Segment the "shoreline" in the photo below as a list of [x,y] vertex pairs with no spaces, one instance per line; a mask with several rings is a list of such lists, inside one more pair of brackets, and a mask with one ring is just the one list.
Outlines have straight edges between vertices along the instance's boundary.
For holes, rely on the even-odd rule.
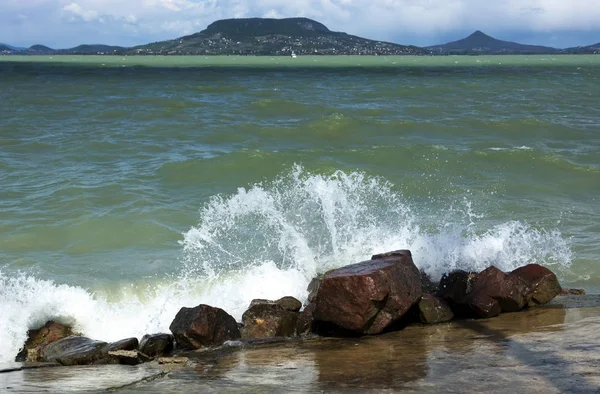
[[29,390],[93,391],[108,390],[120,393],[139,392],[162,393],[198,390],[221,392],[277,392],[286,391],[307,392],[361,390],[417,392],[563,392],[567,391],[596,392],[600,386],[600,374],[598,370],[600,341],[596,334],[600,328],[600,295],[565,295],[557,297],[549,304],[514,313],[505,313],[493,318],[460,320],[434,325],[411,325],[402,330],[381,335],[356,338],[318,338],[249,345],[225,346],[209,352],[191,351],[174,358],[169,363],[158,361],[133,367],[120,365],[80,367],[58,367],[7,371],[7,364],[0,367],[0,387],[7,392],[21,392]]

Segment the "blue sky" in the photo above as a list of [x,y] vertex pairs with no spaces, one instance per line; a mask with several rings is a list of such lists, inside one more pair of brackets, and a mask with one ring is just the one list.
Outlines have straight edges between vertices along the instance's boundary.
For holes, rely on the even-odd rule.
[[107,44],[129,46],[173,38],[203,30],[209,24],[217,19],[247,17],[282,17],[305,16],[323,23],[332,30],[345,32],[368,38],[422,46],[438,44],[462,38],[478,29],[499,39],[559,47],[594,44],[600,41],[600,0],[354,0],[68,0],[0,0],[0,42],[25,47],[40,43],[54,48],[67,48],[82,44]]

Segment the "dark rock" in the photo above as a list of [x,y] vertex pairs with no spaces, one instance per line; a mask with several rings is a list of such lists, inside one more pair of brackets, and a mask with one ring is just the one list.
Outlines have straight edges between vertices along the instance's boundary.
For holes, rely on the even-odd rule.
[[172,352],[174,348],[174,339],[173,335],[165,333],[161,333],[159,334],[147,334],[143,336],[140,342],[140,351],[146,355],[152,358],[168,354]]
[[444,299],[452,305],[459,305],[466,304],[467,302],[468,295],[472,290],[476,273],[468,272],[461,270],[457,270],[442,276],[439,286],[438,296]]
[[128,338],[120,340],[119,341],[110,343],[104,347],[103,352],[107,353],[111,351],[125,350],[128,351],[137,350],[139,346],[138,338],[133,337],[132,338]]
[[315,321],[331,323],[341,328],[363,334],[378,334],[395,321],[401,318],[419,299],[421,294],[420,272],[414,264],[409,251],[396,251],[373,256],[371,260],[348,266],[328,272],[324,277],[316,297],[314,315]]
[[439,284],[435,283],[428,274],[423,271],[421,271],[421,283],[422,291],[425,293],[431,294],[435,294],[438,292],[439,288]]
[[313,330],[314,314],[315,304],[309,304],[299,313],[296,326],[296,332],[298,336],[310,334]]
[[48,321],[41,329],[28,330],[28,338],[17,356],[16,356],[15,361],[20,362],[29,361],[34,362],[43,361],[42,351],[45,346],[55,341],[75,334],[70,326],[52,321]]
[[235,320],[232,316],[228,314],[222,309],[203,304],[193,308],[182,307],[169,327],[172,332],[176,342],[181,348],[195,349],[203,347],[219,345],[229,340],[239,339],[241,336]]
[[257,303],[261,300],[254,300],[249,309],[242,315],[242,321],[244,326],[241,330],[242,339],[276,337],[288,337],[295,336],[296,332],[296,325],[299,313],[287,310],[280,304],[267,300],[263,303]]
[[301,309],[302,305],[300,301],[293,297],[289,296],[286,296],[274,301],[263,299],[255,299],[251,301],[249,309],[255,305],[264,304],[274,304],[278,305],[283,309],[289,311],[297,312]]
[[422,323],[431,324],[439,323],[451,320],[454,316],[453,312],[446,302],[441,299],[430,294],[423,294],[417,306],[419,311],[419,318]]
[[106,342],[96,341],[89,338],[77,336],[70,336],[51,343],[43,349],[43,357],[45,361],[55,361],[62,365],[68,366],[75,365],[88,365],[93,364],[104,356],[103,348],[108,344]]
[[517,275],[508,275],[503,272],[494,266],[490,266],[475,277],[473,289],[473,293],[478,295],[481,294],[492,298],[497,301],[500,307],[503,312],[513,312],[521,310],[528,302],[531,292],[531,287]]
[[511,272],[509,276],[515,276],[520,278],[527,283],[532,290],[528,305],[531,306],[547,303],[560,293],[562,289],[555,274],[547,268],[537,264],[528,264],[528,265],[518,268]]
[[108,351],[109,363],[114,364],[133,365],[137,365],[146,362],[151,361],[151,358],[146,355],[138,350],[114,350],[112,351]]

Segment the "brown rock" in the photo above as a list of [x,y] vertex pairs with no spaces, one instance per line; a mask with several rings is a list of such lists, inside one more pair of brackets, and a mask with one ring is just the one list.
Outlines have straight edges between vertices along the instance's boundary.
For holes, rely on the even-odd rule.
[[331,271],[324,276],[316,297],[314,315],[315,321],[332,323],[341,328],[364,334],[378,334],[391,324],[401,318],[419,299],[421,295],[421,276],[419,271],[412,261],[410,251],[395,251],[375,256],[370,260]]
[[296,328],[296,332],[298,336],[306,335],[312,332],[313,330],[314,314],[315,304],[312,303],[308,305],[299,313]]
[[274,304],[278,305],[283,309],[289,311],[297,312],[301,309],[302,305],[300,301],[293,297],[289,296],[286,296],[274,301],[263,299],[255,299],[251,301],[249,309],[255,305],[264,304]]
[[96,341],[89,338],[77,336],[70,336],[53,342],[45,347],[42,352],[44,361],[55,361],[64,366],[79,365],[90,365],[102,359],[105,354],[103,350],[107,344],[106,342]]
[[124,339],[114,342],[107,344],[103,350],[106,353],[112,351],[127,350],[125,351],[137,350],[139,346],[138,338],[133,337]]
[[446,302],[441,299],[430,294],[423,294],[418,304],[419,315],[421,323],[432,324],[440,323],[451,320],[454,316],[453,312]]
[[528,304],[531,306],[547,303],[560,293],[562,289],[555,274],[547,268],[537,264],[528,264],[528,265],[518,268],[511,272],[510,276],[515,276],[520,278],[527,283],[532,290],[531,297]]
[[146,355],[152,358],[168,354],[172,352],[174,348],[174,339],[173,335],[165,333],[161,333],[159,334],[147,334],[143,336],[140,342],[140,351]]
[[585,295],[586,293],[584,289],[562,289],[560,294],[563,295]]
[[286,310],[279,304],[266,300],[266,303],[257,303],[255,299],[247,311],[242,316],[243,327],[240,331],[243,339],[277,337],[291,337],[296,335],[296,327],[298,316],[298,312]]
[[28,331],[28,338],[17,356],[16,356],[15,361],[19,362],[28,361],[42,361],[42,351],[45,346],[55,341],[75,334],[70,326],[52,321],[48,321],[43,327]]
[[169,327],[174,337],[177,344],[183,348],[194,349],[209,346],[219,345],[229,340],[240,339],[240,333],[234,318],[222,309],[203,304],[193,308],[182,307]]
[[138,350],[124,350],[113,350],[108,352],[108,356],[109,358],[108,363],[114,364],[133,365],[137,365],[146,362],[151,361],[151,358],[144,354]]
[[452,309],[455,315],[462,317],[472,317],[473,312],[469,304],[469,295],[472,291],[476,274],[460,270],[456,270],[442,276],[439,287],[438,296],[447,302]]
[[497,316],[502,312],[499,302],[494,299],[483,293],[472,293],[469,298],[469,307],[477,317],[486,318]]
[[531,287],[517,275],[508,275],[503,272],[494,266],[490,266],[475,277],[473,289],[473,294],[482,294],[491,297],[499,303],[500,307],[503,312],[513,312],[521,310],[528,302],[531,292]]

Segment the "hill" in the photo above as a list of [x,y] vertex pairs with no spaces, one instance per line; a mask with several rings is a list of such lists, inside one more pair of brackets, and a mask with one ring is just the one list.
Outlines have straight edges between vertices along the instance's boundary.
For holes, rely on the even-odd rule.
[[550,47],[531,45],[526,45],[513,42],[498,40],[478,30],[467,37],[457,41],[450,42],[445,44],[427,47],[431,51],[436,54],[547,54],[559,52],[559,50]]
[[600,42],[598,43],[587,46],[583,46],[573,47],[565,49],[565,53],[566,52],[570,54],[600,54]]
[[293,52],[299,55],[317,54],[326,55],[384,55],[423,54],[428,53],[421,48],[365,39],[344,33],[330,31],[325,25],[307,18],[286,18],[282,19],[261,18],[223,19],[215,22],[200,32],[175,39],[139,46],[129,49],[129,54],[191,55],[289,55]]
[[107,55],[119,53],[127,49],[128,48],[118,46],[114,46],[98,44],[92,45],[80,45],[76,47],[68,49],[60,50],[61,53],[72,54],[94,54]]

